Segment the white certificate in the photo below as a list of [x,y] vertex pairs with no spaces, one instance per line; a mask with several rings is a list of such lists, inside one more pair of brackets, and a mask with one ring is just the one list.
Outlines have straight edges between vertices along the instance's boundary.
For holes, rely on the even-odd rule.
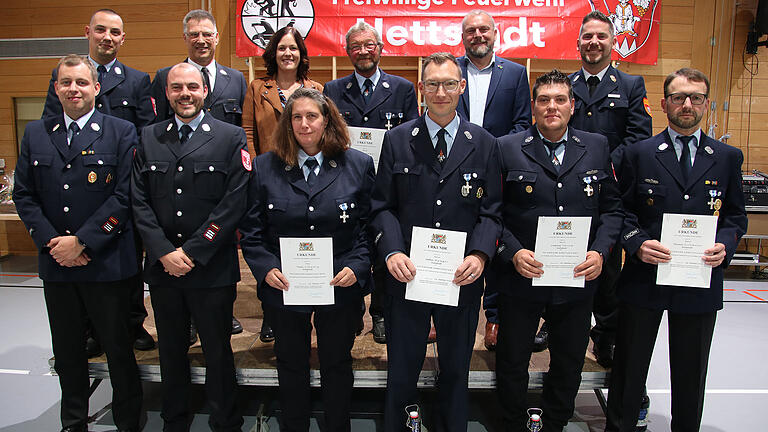
[[543,264],[543,273],[541,277],[532,279],[532,286],[557,286],[583,288],[585,283],[584,276],[574,278],[574,268],[585,261],[591,224],[591,217],[551,217],[539,216],[538,223],[535,248],[535,259]]
[[458,306],[460,287],[452,282],[454,278],[454,273],[463,261],[467,234],[462,232],[417,227],[413,227],[412,233],[410,258],[416,268],[416,277],[406,285],[405,299],[452,306]]
[[660,285],[666,285],[705,288],[710,288],[711,267],[703,262],[704,251],[714,246],[716,236],[717,216],[712,215],[668,214],[664,213],[663,218],[660,242],[669,249],[671,258],[670,263],[658,263],[656,283]]
[[351,147],[363,152],[371,156],[373,160],[375,168],[377,171],[384,135],[387,130],[374,128],[352,127],[348,127],[351,143]]
[[332,238],[280,238],[280,251],[282,272],[289,282],[289,290],[283,292],[284,305],[327,305],[334,304],[334,287],[329,284],[333,278],[333,245]]

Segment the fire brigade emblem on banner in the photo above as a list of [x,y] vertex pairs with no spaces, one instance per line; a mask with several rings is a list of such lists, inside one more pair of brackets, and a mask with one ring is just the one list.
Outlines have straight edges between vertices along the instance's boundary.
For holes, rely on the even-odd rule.
[[310,0],[246,0],[241,11],[241,24],[244,32],[253,43],[263,49],[266,47],[271,37],[278,29],[287,26],[296,28],[303,38],[307,37],[314,23],[314,6]]
[[599,10],[607,15],[613,23],[616,35],[616,43],[615,50],[621,58],[625,58],[643,47],[648,40],[654,23],[653,19],[659,0],[589,0],[593,10]]

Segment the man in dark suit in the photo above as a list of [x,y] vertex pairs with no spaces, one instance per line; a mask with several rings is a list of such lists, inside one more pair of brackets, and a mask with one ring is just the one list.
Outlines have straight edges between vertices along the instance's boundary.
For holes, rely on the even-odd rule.
[[[355,69],[354,74],[326,83],[323,93],[334,101],[349,126],[388,129],[418,117],[418,106],[414,88],[411,82],[398,76],[387,74],[378,67],[383,45],[379,32],[367,23],[360,21],[351,27],[346,34],[346,51]],[[386,269],[382,260],[376,260],[374,267],[374,284],[369,311],[372,319],[374,340],[379,343],[386,343],[383,306]]]
[[[438,384],[441,404],[435,417],[436,429],[448,431],[466,431],[469,368],[477,324],[480,299],[483,289],[482,276],[485,263],[494,254],[496,241],[501,230],[500,219],[501,183],[495,139],[483,129],[460,118],[455,110],[466,84],[455,58],[448,53],[438,53],[425,58],[419,87],[426,97],[427,114],[388,131],[385,135],[372,202],[371,223],[379,254],[384,257],[387,267],[385,321],[387,336],[388,374],[385,407],[385,431],[404,430],[406,405],[418,402],[417,381],[424,359],[431,318],[436,326],[440,374]],[[460,286],[458,307],[414,301],[405,299],[406,283],[412,281],[417,271],[410,259],[412,229],[417,226],[442,230],[462,231],[467,233],[463,262],[456,269],[452,283]]]
[[[150,82],[148,74],[126,66],[117,60],[117,54],[125,39],[123,20],[114,10],[102,9],[95,12],[85,30],[85,35],[89,42],[89,59],[99,74],[100,90],[95,102],[96,109],[102,113],[114,116],[132,122],[138,131],[154,119],[154,113],[149,92]],[[147,313],[144,303],[144,285],[139,273],[135,277],[131,300],[130,325],[134,340],[134,348],[142,350],[152,350],[155,346],[154,340],[142,326]],[[53,69],[43,114],[43,118],[62,116],[62,107],[55,90],[55,84],[57,80],[57,69]],[[94,356],[102,352],[98,342],[94,339],[89,325],[87,330],[89,355]],[[141,249],[136,252],[141,254]]]
[[[500,138],[499,142],[504,188],[503,218],[504,230],[498,246],[498,253],[489,270],[492,279],[498,281],[500,322],[496,359],[497,389],[503,410],[502,417],[509,431],[526,431],[527,412],[528,368],[533,346],[533,338],[543,313],[550,325],[550,365],[542,393],[543,424],[546,431],[561,431],[572,416],[587,347],[593,297],[604,258],[609,254],[621,228],[623,216],[618,188],[611,169],[609,149],[605,137],[567,127],[575,105],[570,81],[565,74],[555,70],[537,78],[533,88],[533,109],[535,124],[527,131]],[[585,260],[573,269],[574,278],[585,277],[584,288],[556,286],[532,286],[532,280],[551,270],[536,259],[537,228],[540,216],[561,217],[592,217]]]
[[[670,362],[672,393],[672,431],[698,431],[701,425],[708,360],[717,312],[723,307],[723,273],[748,226],[741,181],[742,152],[737,149],[710,138],[700,128],[700,123],[709,106],[709,80],[698,70],[683,68],[669,75],[664,82],[664,99],[660,102],[670,124],[662,133],[626,148],[620,183],[626,215],[621,235],[627,258],[619,280],[620,312],[614,365],[611,376],[608,404],[606,431],[634,431],[642,394],[661,318],[665,309],[668,315]],[[664,213],[718,216],[715,244],[703,252],[702,262],[712,268],[709,289],[656,284],[656,265],[671,261],[670,249],[660,241]]]
[[[464,119],[482,127],[496,137],[526,130],[531,123],[530,91],[525,67],[494,55],[493,48],[498,33],[493,19],[488,13],[481,10],[473,10],[466,15],[462,22],[462,39],[465,50],[465,56],[458,58],[463,78],[467,80],[467,89],[459,100],[458,113]],[[495,350],[498,328],[497,294],[495,281],[488,281],[483,299],[483,306],[486,316],[485,345],[488,350]]]
[[[215,18],[208,11],[197,9],[187,13],[183,20],[184,38],[188,51],[188,57],[185,62],[192,64],[204,74],[209,93],[204,102],[204,110],[212,115],[216,119],[240,126],[242,122],[242,107],[247,88],[247,84],[243,75],[240,71],[218,64],[215,60],[215,50],[219,40]],[[166,82],[170,66],[157,71],[151,86],[151,94],[155,104],[157,116],[155,121],[160,122],[173,117],[174,113],[168,102],[166,95]]]
[[[574,128],[604,135],[608,140],[611,152],[611,158],[617,177],[621,177],[620,169],[623,152],[632,144],[650,137],[652,133],[650,109],[642,76],[630,75],[611,67],[611,53],[616,42],[613,24],[601,11],[594,11],[583,18],[578,41],[582,69],[570,75],[575,99],[575,108],[570,124]],[[593,308],[596,324],[589,333],[594,343],[593,350],[598,363],[607,368],[611,368],[617,323],[617,310],[616,285],[621,267],[621,247],[615,247],[612,254],[606,257]]]
[[160,343],[160,362],[164,392],[162,414],[166,431],[187,431],[190,375],[186,336],[190,317],[197,324],[206,364],[206,389],[212,408],[209,424],[216,431],[239,431],[243,421],[236,408],[236,385],[233,355],[230,343],[231,316],[237,282],[240,278],[235,229],[246,207],[248,178],[251,167],[244,130],[219,120],[202,110],[207,91],[200,70],[187,63],[180,63],[169,70],[167,88],[168,101],[175,113],[174,118],[145,127],[134,159],[132,191],[134,216],[147,251],[144,269],[145,281],[149,284]]
[[[244,76],[240,71],[218,64],[215,60],[215,49],[219,39],[215,18],[207,11],[198,9],[188,12],[183,20],[184,38],[188,51],[188,58],[184,61],[194,66],[203,73],[208,93],[204,101],[203,109],[216,119],[238,126],[242,125],[242,107],[247,87]],[[156,122],[160,122],[174,117],[174,112],[168,101],[166,94],[167,77],[170,67],[166,67],[157,71],[151,87],[151,94],[156,107]],[[232,320],[232,334],[237,334],[243,331],[241,323],[233,315]],[[194,343],[196,339],[194,326],[190,330],[189,343]]]
[[39,251],[38,262],[40,277],[43,283],[55,359],[54,367],[59,377],[61,389],[61,421],[65,432],[87,432],[89,388],[90,384],[84,336],[86,329],[85,315],[89,316],[106,353],[113,393],[112,408],[115,424],[122,431],[138,431],[142,399],[142,390],[133,351],[129,327],[130,278],[138,272],[130,208],[130,185],[131,159],[137,140],[135,127],[126,121],[105,115],[93,108],[100,88],[96,69],[87,58],[71,54],[59,62],[54,88],[64,109],[61,114],[27,124],[16,168],[13,198],[18,212]]

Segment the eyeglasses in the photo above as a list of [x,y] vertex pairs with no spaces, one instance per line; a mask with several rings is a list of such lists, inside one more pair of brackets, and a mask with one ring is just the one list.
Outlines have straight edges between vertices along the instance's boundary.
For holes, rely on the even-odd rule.
[[685,103],[686,99],[690,98],[692,105],[703,105],[707,99],[707,95],[699,93],[673,93],[666,96],[672,104],[677,105],[682,105]]
[[458,91],[460,81],[456,80],[447,80],[442,82],[438,81],[424,81],[424,91],[428,93],[432,93],[437,92],[441,84],[446,92],[450,93]]
[[374,51],[379,45],[378,43],[370,42],[361,45],[357,44],[349,46],[349,50],[352,52],[360,52],[364,48],[368,51]]
[[216,34],[217,33],[207,32],[187,32],[186,34],[189,38],[193,39],[197,39],[201,34],[204,39],[212,39]]

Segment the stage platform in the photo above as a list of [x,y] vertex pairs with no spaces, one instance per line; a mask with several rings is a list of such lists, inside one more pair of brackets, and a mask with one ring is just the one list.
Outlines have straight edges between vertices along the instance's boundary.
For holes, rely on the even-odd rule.
[[[242,385],[277,386],[278,382],[272,343],[263,343],[258,339],[263,314],[256,293],[256,282],[241,257],[241,280],[234,309],[235,315],[243,325],[244,331],[240,334],[231,336],[238,382]],[[371,331],[372,325],[370,318],[366,313],[364,333],[357,337],[352,350],[355,388],[386,388],[387,357],[385,345],[374,342]],[[486,350],[483,345],[485,317],[481,309],[468,382],[471,389],[491,389],[495,387],[495,354]],[[591,344],[586,353],[581,385],[581,390],[608,388],[608,371],[597,364],[591,353]],[[157,349],[150,351],[135,351],[142,380],[156,382],[161,382],[158,352]],[[530,380],[529,389],[540,389],[549,363],[549,350],[533,354],[529,366]],[[427,354],[419,381],[419,387],[432,387],[436,385],[438,370],[436,344],[432,343],[427,348]],[[205,378],[205,365],[201,347],[199,342],[190,347],[191,375],[192,383],[203,383]],[[93,378],[108,378],[107,358],[103,355],[90,360],[90,373]],[[320,381],[315,337],[313,335],[311,385],[319,387]],[[157,339],[150,299],[146,297],[145,302],[149,315],[145,322],[145,328]]]

